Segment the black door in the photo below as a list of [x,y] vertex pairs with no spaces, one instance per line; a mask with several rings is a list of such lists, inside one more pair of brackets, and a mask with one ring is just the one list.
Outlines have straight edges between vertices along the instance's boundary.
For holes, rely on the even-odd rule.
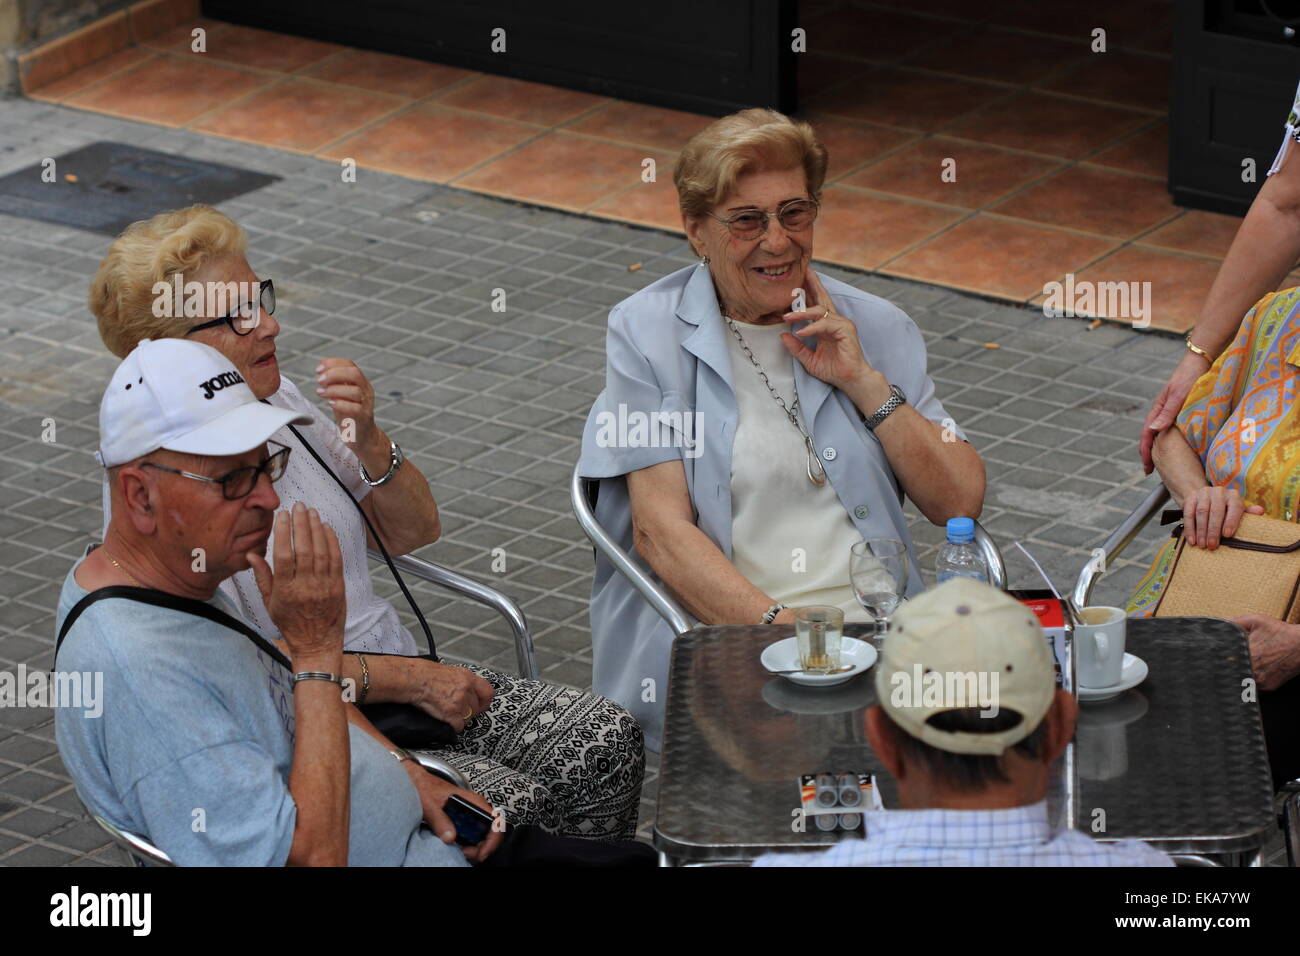
[[789,112],[795,108],[791,31],[794,25],[794,0],[515,0],[365,0],[203,0],[203,14],[212,18],[651,104],[719,116],[749,106],[765,106]]

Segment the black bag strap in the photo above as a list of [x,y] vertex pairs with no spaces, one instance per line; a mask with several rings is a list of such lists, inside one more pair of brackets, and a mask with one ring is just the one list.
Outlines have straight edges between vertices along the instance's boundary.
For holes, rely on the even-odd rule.
[[[420,624],[426,638],[430,659],[438,662],[435,643],[428,623],[393,561],[380,535],[351,491],[304,436],[291,424],[287,424],[288,428],[314,459],[339,487],[354,505],[378,547],[393,577]],[[262,399],[263,404],[271,404],[266,399]]]
[[[1225,537],[1220,540],[1220,545],[1238,549],[1274,554],[1284,554],[1293,553],[1300,550],[1300,538],[1288,545],[1273,545],[1245,540],[1234,537]],[[1177,509],[1166,509],[1161,516],[1161,524],[1165,525],[1182,520],[1183,512]],[[1182,532],[1182,526],[1180,525],[1173,530],[1173,537],[1178,537]]]
[[292,673],[292,663],[281,650],[243,622],[214,606],[195,599],[182,597],[158,590],[121,585],[114,585],[98,589],[86,595],[73,606],[64,620],[57,635],[55,652],[56,660],[59,649],[69,630],[85,610],[98,601],[111,598],[122,598],[195,615],[225,626],[247,637],[261,650]]
[[[122,598],[195,615],[222,625],[243,635],[288,671],[293,674],[292,662],[281,650],[242,621],[210,604],[153,589],[119,585],[101,588],[84,596],[70,610],[60,627],[56,641],[55,656],[72,626],[87,608],[98,601],[111,598]],[[455,741],[455,731],[447,724],[408,704],[380,703],[365,706],[361,711],[389,738],[403,733],[404,746],[416,748],[437,744],[447,744]]]

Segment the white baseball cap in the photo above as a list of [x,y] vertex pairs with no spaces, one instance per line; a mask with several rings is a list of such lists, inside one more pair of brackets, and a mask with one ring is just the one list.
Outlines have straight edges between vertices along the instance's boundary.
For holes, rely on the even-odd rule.
[[184,453],[212,456],[238,455],[259,446],[287,423],[310,424],[310,416],[259,402],[232,362],[216,349],[194,341],[172,338],[154,341],[143,339],[117,368],[102,398],[100,413],[100,448],[95,457],[103,468],[118,466],[161,448]]
[[[953,578],[905,603],[893,616],[876,671],[875,684],[879,705],[895,723],[913,737],[939,749],[960,754],[998,755],[1033,732],[1050,709],[1056,690],[1054,660],[1035,614],[1025,605],[990,585],[968,578]],[[1008,729],[993,732],[947,731],[928,723],[935,714],[970,706],[990,711],[989,703],[969,700],[971,686],[992,692],[992,707],[1017,712],[1023,719]],[[961,690],[961,701],[953,694],[932,692],[941,681],[944,689]]]

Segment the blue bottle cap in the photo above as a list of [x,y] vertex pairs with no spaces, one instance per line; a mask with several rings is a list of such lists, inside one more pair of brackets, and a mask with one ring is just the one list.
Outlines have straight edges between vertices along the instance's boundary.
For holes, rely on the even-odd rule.
[[972,541],[974,537],[974,520],[969,517],[955,517],[948,519],[946,524],[947,540],[957,543]]

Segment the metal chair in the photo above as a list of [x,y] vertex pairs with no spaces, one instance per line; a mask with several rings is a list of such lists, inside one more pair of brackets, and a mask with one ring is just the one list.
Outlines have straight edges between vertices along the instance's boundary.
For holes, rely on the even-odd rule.
[[599,480],[584,478],[575,466],[571,479],[571,501],[576,520],[584,533],[594,546],[636,589],[670,626],[675,634],[680,634],[699,625],[640,563],[631,557],[608,533],[598,522],[593,511],[599,488]]
[[1151,519],[1160,512],[1171,496],[1164,484],[1157,484],[1137,507],[1105,540],[1100,548],[1101,560],[1091,559],[1079,573],[1072,595],[1075,606],[1081,608],[1089,605],[1093,587],[1106,569],[1107,565],[1131,543]]
[[[583,477],[575,466],[571,479],[571,504],[579,526],[598,552],[603,555],[636,589],[670,626],[676,635],[699,625],[651,574],[622,548],[596,520],[594,509],[599,489],[599,480]],[[1006,587],[1006,567],[1000,548],[977,520],[975,526],[975,540],[989,568],[991,583],[1003,591]]]
[[[505,618],[513,633],[520,676],[530,679],[539,679],[533,642],[525,616],[517,604],[503,593],[483,583],[445,567],[411,555],[392,556],[393,564],[404,572],[430,583],[435,584],[493,609]],[[376,550],[372,549],[368,552],[373,560],[383,564],[383,556]]]
[[[176,865],[168,855],[143,836],[118,828],[98,815],[91,813],[92,819],[112,838],[112,842],[126,853],[131,864],[141,867],[146,866],[172,867]],[[412,756],[429,771],[458,787],[466,788],[466,781],[458,771],[445,761],[424,752],[413,752]]]
[[1300,779],[1284,785],[1282,789],[1283,796],[1281,822],[1287,852],[1288,866],[1293,867],[1300,866]]

